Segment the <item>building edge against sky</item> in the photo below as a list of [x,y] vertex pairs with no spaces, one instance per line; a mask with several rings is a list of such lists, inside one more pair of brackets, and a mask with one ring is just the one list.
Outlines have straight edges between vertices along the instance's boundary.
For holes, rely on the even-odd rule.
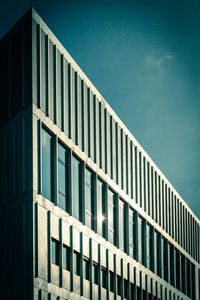
[[1,226],[2,230],[0,291],[5,299],[34,299],[75,299],[79,297],[98,299],[111,299],[115,297],[126,299],[142,299],[151,295],[159,299],[199,299],[200,264],[200,223],[198,219],[139,144],[35,11],[31,9],[0,42],[1,78],[2,102],[0,135],[3,142],[1,149]]

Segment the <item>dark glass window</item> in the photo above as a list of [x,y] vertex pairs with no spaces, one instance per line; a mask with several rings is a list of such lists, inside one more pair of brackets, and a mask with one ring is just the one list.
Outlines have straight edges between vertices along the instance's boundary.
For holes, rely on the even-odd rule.
[[81,257],[79,253],[75,251],[74,252],[74,261],[73,259],[74,265],[73,264],[74,268],[74,273],[79,276],[80,276],[80,271]]
[[134,257],[134,211],[131,209],[129,209],[129,255],[132,257]]
[[99,275],[98,270],[98,265],[95,263],[93,263],[93,282],[98,285],[99,281],[98,283],[98,276],[99,278],[98,273]]
[[102,280],[102,287],[106,289],[107,287],[107,272],[105,268],[101,268]]
[[58,201],[57,205],[61,208],[66,211],[66,149],[60,144],[58,144]]
[[143,261],[143,221],[139,216],[138,218],[138,260],[142,265]]
[[73,155],[72,160],[72,214],[75,218],[79,220],[80,216],[80,163]]
[[150,225],[147,224],[146,233],[146,244],[147,260],[147,268],[150,269],[151,267],[151,229]]
[[103,236],[103,227],[104,221],[105,215],[104,217],[103,202],[103,184],[98,178],[97,183],[97,231],[99,235]]
[[63,245],[63,268],[69,271],[70,271],[70,248],[67,246]]
[[51,201],[52,201],[52,176],[53,172],[52,167],[52,140],[53,140],[51,135],[47,133],[47,131],[43,129],[42,130],[42,194],[43,196]]
[[185,283],[186,285],[185,278],[185,274],[186,276],[185,269],[185,259],[184,255],[181,254],[181,269],[182,273],[181,271],[182,285],[182,292],[185,293]]
[[85,258],[83,260],[83,278],[87,280],[89,280],[89,276],[90,272],[89,271],[90,267],[89,260]]
[[108,240],[113,244],[115,244],[115,204],[114,193],[110,190],[108,190]]
[[176,250],[176,255],[175,253],[176,257],[176,288],[180,290],[180,257],[179,252],[180,251]]
[[128,299],[128,290],[129,292],[128,280],[124,279],[124,298],[127,299]]
[[92,203],[92,173],[87,169],[86,168],[85,177],[85,224],[90,228],[92,228],[92,210],[93,212]]
[[59,241],[56,240],[52,238],[51,243],[51,253],[52,251],[51,255],[52,253],[51,258],[52,256],[51,262],[56,265],[59,265]]
[[113,292],[114,292],[114,291],[115,277],[113,272],[111,270],[110,273],[110,291]]
[[170,244],[170,262],[169,260],[170,268],[170,282],[173,286],[174,284],[174,278],[175,280],[174,272],[175,268],[174,270],[174,249],[173,245]]
[[119,200],[119,248],[122,250],[124,250],[124,238],[125,234],[124,229],[125,228],[124,223],[125,222],[124,217],[124,207],[125,205],[123,201]]
[[190,262],[187,258],[187,294],[190,298],[191,294],[191,273]]
[[154,270],[155,274],[158,274],[158,234],[155,230],[154,235]]
[[121,278],[118,274],[117,277],[117,293],[120,297],[121,295],[121,291],[122,293],[121,288]]
[[164,278],[165,270],[164,263],[165,265],[164,258],[164,240],[165,239],[161,238],[161,277]]

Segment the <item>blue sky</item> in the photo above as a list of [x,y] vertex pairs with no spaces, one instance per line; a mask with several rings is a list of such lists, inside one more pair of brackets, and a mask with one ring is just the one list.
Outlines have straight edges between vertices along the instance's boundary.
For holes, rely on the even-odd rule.
[[115,111],[164,174],[198,217],[200,218],[200,108],[200,43],[199,39],[200,25],[200,1],[146,1],[142,0],[138,1],[57,1],[7,1],[1,5],[0,16],[0,36],[1,38],[29,7],[34,6],[37,11],[74,59]]

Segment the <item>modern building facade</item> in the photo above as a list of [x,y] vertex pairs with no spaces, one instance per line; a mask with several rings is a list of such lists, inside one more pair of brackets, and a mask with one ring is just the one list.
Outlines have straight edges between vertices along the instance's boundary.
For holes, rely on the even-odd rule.
[[1,96],[0,161],[1,227],[0,266],[0,289],[1,299],[33,299],[37,300],[46,299],[164,299],[200,299],[200,222],[185,202],[143,149],[102,96],[93,85],[35,11],[31,9],[8,33],[0,42]]

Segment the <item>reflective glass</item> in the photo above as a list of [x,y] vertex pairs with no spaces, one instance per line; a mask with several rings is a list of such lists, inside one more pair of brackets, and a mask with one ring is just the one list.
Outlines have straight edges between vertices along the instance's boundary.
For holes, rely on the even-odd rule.
[[74,157],[72,157],[72,214],[75,218],[79,220],[79,209],[80,211],[79,204],[80,192],[79,192],[80,178],[79,174],[80,170],[80,162]]
[[146,232],[147,236],[146,244],[147,260],[147,268],[150,269],[151,263],[150,248],[150,227],[147,223],[147,234]]
[[114,244],[115,240],[114,236],[115,230],[115,216],[114,209],[115,211],[114,202],[114,193],[110,190],[108,190],[108,240],[112,243]]
[[142,220],[139,216],[138,219],[138,260],[141,264],[142,262],[142,256],[143,258],[142,251]]
[[62,145],[58,144],[58,206],[64,210],[66,211],[66,150]]
[[63,246],[63,268],[69,271],[70,271],[70,248],[64,245]]
[[124,250],[124,202],[120,200],[119,201],[119,248],[123,250]]
[[104,216],[103,215],[103,202],[102,204],[103,198],[103,184],[99,179],[97,182],[97,228],[98,234],[103,235],[103,228],[102,228]]
[[51,175],[52,169],[51,165],[52,157],[52,138],[43,128],[42,130],[42,194],[43,196],[51,201],[52,196],[51,185]]

